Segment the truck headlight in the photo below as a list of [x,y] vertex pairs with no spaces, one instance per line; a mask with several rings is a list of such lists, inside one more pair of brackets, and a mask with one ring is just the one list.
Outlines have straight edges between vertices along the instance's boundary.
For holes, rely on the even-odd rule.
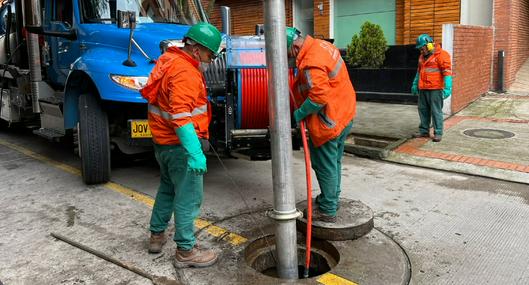
[[148,79],[148,77],[142,76],[134,76],[114,75],[109,76],[111,77],[112,81],[123,87],[134,90],[139,90],[143,88],[146,84]]

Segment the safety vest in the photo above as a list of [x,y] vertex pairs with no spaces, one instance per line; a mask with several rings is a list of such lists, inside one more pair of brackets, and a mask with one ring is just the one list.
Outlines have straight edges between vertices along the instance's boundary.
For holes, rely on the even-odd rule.
[[345,63],[342,58],[338,49],[333,45],[326,41],[317,39],[307,36],[301,49],[296,59],[296,63],[298,71],[293,89],[297,106],[300,106],[308,97],[315,103],[323,105],[323,108],[317,113],[307,116],[307,126],[309,130],[310,138],[314,146],[317,147],[337,137],[356,115],[356,94],[350,79]]
[[420,90],[440,90],[444,89],[444,83],[443,76],[451,76],[452,74],[450,55],[438,45],[436,45],[433,54],[426,58],[421,54],[419,58],[418,71],[420,76],[419,79],[419,86],[418,86]]
[[175,47],[171,47],[158,59],[145,87],[140,91],[142,95],[148,102],[148,116],[149,126],[155,143],[163,145],[171,145],[180,144],[180,140],[176,134],[175,130],[189,123],[193,124],[199,138],[209,139],[208,127],[211,120],[211,108],[208,101],[205,81],[202,73],[199,69],[199,62],[186,53]]

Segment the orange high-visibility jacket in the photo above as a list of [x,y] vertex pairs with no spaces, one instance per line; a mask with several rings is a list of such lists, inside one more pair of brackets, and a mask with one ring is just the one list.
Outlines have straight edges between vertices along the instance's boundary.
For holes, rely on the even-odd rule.
[[356,94],[349,77],[345,62],[343,60],[338,49],[333,45],[326,41],[317,39],[307,36],[301,49],[296,59],[296,63],[298,72],[293,89],[296,103],[299,107],[308,97],[312,102],[325,106],[317,113],[307,116],[307,124],[312,142],[316,148],[337,137],[356,115]]
[[211,118],[210,108],[207,96],[205,81],[202,73],[199,69],[199,62],[194,59],[189,55],[176,47],[170,47],[158,60],[153,70],[150,75],[146,86],[140,91],[143,97],[148,100],[148,115],[149,125],[155,143],[163,145],[169,145],[180,144],[180,140],[176,134],[175,130],[189,123],[193,123],[198,137],[208,139],[209,135],[208,129]]
[[421,53],[419,58],[418,71],[420,76],[418,88],[421,90],[440,90],[444,89],[444,83],[443,76],[451,76],[452,72],[450,55],[437,44],[433,53],[426,60]]

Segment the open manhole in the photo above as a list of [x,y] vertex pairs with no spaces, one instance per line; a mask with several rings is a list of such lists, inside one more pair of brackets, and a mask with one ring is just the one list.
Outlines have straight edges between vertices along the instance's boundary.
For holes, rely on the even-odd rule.
[[472,137],[490,139],[505,139],[514,137],[516,135],[513,133],[508,131],[495,129],[488,129],[481,128],[477,129],[468,129],[464,131],[463,132],[464,135]]
[[[269,235],[258,239],[249,244],[246,248],[244,254],[246,264],[255,270],[267,276],[278,278],[276,258],[275,236]],[[328,272],[339,263],[340,255],[338,251],[333,245],[326,241],[320,240],[312,240],[311,255],[311,261],[309,271],[309,278],[318,276]],[[305,240],[302,235],[298,235],[298,270],[300,280],[303,276],[306,249],[304,245],[300,243]]]

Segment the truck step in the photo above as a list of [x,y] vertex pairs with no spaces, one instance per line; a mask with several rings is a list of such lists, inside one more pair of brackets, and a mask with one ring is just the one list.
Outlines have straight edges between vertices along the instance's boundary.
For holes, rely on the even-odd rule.
[[40,129],[33,130],[33,133],[37,135],[53,141],[57,141],[61,138],[65,136],[64,134],[53,129],[45,128],[38,128]]

